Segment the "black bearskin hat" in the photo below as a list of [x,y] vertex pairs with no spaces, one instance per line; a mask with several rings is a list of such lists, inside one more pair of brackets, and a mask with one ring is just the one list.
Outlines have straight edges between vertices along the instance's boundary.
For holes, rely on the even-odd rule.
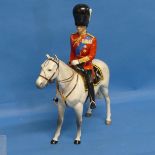
[[73,10],[73,14],[75,22],[75,25],[78,26],[86,26],[87,27],[88,26],[91,14],[92,11],[88,5],[84,4],[78,4],[74,6]]

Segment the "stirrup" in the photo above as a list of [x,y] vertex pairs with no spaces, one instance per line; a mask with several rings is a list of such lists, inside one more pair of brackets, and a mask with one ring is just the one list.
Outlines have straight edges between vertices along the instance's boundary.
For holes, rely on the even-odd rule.
[[90,108],[93,109],[97,108],[96,107],[96,105],[95,101],[92,100],[90,104]]

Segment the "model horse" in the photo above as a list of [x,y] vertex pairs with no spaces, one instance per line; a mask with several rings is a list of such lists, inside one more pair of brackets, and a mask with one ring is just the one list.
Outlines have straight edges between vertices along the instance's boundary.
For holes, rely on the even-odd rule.
[[[74,144],[80,144],[82,119],[83,110],[83,106],[85,102],[88,95],[88,92],[86,91],[83,77],[67,64],[57,58],[57,56],[52,57],[48,55],[45,56],[47,56],[47,60],[41,65],[41,71],[39,76],[37,80],[36,81],[36,86],[39,88],[44,88],[47,84],[51,82],[55,79],[57,84],[57,92],[56,96],[58,99],[58,104],[57,102],[58,109],[58,113],[57,128],[54,135],[53,139],[51,140],[51,144],[56,144],[58,141],[60,135],[64,117],[64,112],[66,107],[70,107],[74,109],[76,114],[77,132],[76,137],[74,141]],[[93,63],[94,64],[100,68],[104,78],[94,87],[96,96],[96,98],[103,98],[104,96],[106,103],[106,119],[105,121],[107,125],[111,125],[111,117],[110,102],[110,98],[108,93],[109,77],[109,71],[108,66],[102,61],[94,58]],[[90,109],[90,105],[86,114],[87,117],[90,117],[92,113],[92,109]]]

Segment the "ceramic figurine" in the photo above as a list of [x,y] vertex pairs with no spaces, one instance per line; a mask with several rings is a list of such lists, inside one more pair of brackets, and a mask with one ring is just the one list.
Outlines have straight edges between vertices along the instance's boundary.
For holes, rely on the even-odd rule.
[[[111,118],[110,99],[108,91],[109,79],[109,70],[107,65],[102,61],[94,58],[96,53],[96,38],[90,34],[86,33],[86,29],[90,20],[91,13],[91,9],[87,5],[83,4],[77,4],[73,9],[73,15],[75,20],[75,24],[77,27],[77,33],[71,35],[71,48],[70,61],[70,65],[66,64],[61,60],[57,58],[57,56],[52,57],[47,54],[47,59],[41,66],[41,71],[39,76],[36,81],[36,86],[39,88],[44,88],[47,84],[52,82],[55,78],[57,91],[56,97],[58,109],[58,114],[57,127],[54,135],[51,141],[51,144],[57,144],[59,139],[63,122],[65,109],[67,107],[73,108],[75,112],[76,116],[77,130],[76,136],[74,140],[74,144],[81,144],[81,130],[83,110],[83,106],[89,94],[90,98],[90,106],[89,106],[85,116],[90,117],[92,114],[92,109],[96,107],[95,101],[95,97],[98,98],[105,98],[106,104],[106,124],[109,125],[111,124]],[[78,72],[81,70],[82,74]],[[84,74],[85,80],[83,77]]]

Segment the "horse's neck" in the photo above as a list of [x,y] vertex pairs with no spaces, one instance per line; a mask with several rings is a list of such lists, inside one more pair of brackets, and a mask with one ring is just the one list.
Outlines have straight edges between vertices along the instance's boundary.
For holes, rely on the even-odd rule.
[[61,81],[68,78],[72,76],[73,72],[74,72],[72,68],[70,68],[67,64],[66,65],[63,61],[59,60],[59,73],[57,77],[57,80],[60,81]]

